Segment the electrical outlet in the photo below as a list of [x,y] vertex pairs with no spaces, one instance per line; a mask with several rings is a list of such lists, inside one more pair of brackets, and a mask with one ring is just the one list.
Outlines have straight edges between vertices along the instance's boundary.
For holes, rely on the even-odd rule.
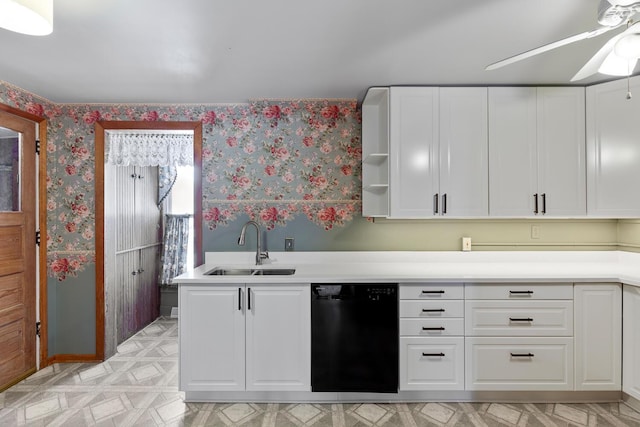
[[531,228],[531,239],[539,239],[540,237],[540,229],[538,225],[532,225]]
[[470,237],[463,237],[462,240],[462,251],[471,251],[471,246],[472,246]]
[[287,237],[289,238],[285,238],[285,251],[293,251],[294,249],[294,238]]

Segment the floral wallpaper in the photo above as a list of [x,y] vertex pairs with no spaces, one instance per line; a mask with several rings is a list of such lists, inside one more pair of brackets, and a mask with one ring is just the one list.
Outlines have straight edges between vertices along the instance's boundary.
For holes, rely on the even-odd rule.
[[92,105],[56,104],[0,81],[0,102],[48,119],[47,152],[47,241],[49,276],[62,281],[95,264],[94,123],[99,120],[166,121],[201,121],[203,125],[203,225],[212,231],[224,226],[244,215],[259,222],[268,230],[280,227],[299,217],[306,218],[311,225],[327,230],[346,225],[361,212],[360,196],[361,168],[360,114],[355,100],[304,100],[258,101],[247,104],[221,105]]

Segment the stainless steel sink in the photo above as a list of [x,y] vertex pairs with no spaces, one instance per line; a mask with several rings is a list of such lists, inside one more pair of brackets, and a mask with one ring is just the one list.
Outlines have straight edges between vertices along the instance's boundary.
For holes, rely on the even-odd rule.
[[204,274],[208,275],[225,275],[236,276],[253,275],[253,269],[235,268],[216,268]]
[[293,275],[297,269],[291,268],[230,268],[218,267],[204,274],[206,275],[243,276],[259,275],[266,276],[289,275]]
[[253,275],[292,275],[294,274],[296,270],[292,268],[284,268],[280,269],[257,269],[255,270]]

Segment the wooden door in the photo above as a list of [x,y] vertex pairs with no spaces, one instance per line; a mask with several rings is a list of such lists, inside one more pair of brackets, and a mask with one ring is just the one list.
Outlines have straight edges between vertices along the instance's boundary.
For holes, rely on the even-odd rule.
[[19,133],[18,138],[0,139],[0,144],[11,160],[9,168],[4,166],[0,169],[7,179],[3,176],[0,198],[12,200],[0,213],[0,391],[28,376],[36,371],[36,340],[35,329],[36,281],[35,208],[36,186],[35,146],[35,124],[31,122],[0,111],[0,127]]

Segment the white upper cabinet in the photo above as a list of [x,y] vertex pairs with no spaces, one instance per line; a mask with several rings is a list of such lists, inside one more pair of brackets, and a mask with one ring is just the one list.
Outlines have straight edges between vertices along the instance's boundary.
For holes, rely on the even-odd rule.
[[640,81],[637,77],[630,80],[630,89],[634,96],[627,100],[627,80],[623,79],[593,86],[587,87],[587,167],[588,193],[588,215],[595,216],[619,218],[640,216],[640,196],[636,190],[640,185],[640,142]]
[[541,197],[539,210],[543,214],[550,216],[562,216],[573,217],[586,215],[585,130],[585,88],[575,87],[538,87],[537,92],[537,148],[538,170],[538,192]]
[[440,153],[439,157],[441,210],[443,215],[460,217],[465,216],[483,217],[489,214],[488,193],[488,134],[487,111],[487,88],[483,87],[472,88],[466,87],[459,88],[449,87],[440,89]]
[[584,104],[584,89],[576,87],[490,87],[489,92],[489,162],[490,216],[513,217],[534,216],[538,215],[572,217],[585,215],[586,211]]
[[439,89],[435,87],[391,87],[390,93],[390,216],[396,218],[413,218],[430,217],[437,214],[435,196],[439,189],[438,174],[439,102]]
[[457,217],[488,216],[487,111],[487,88],[477,88],[396,87],[391,87],[390,95],[390,218],[425,218],[444,215]]
[[362,216],[373,217],[389,217],[389,87],[377,87],[369,89],[362,105],[362,212]]

